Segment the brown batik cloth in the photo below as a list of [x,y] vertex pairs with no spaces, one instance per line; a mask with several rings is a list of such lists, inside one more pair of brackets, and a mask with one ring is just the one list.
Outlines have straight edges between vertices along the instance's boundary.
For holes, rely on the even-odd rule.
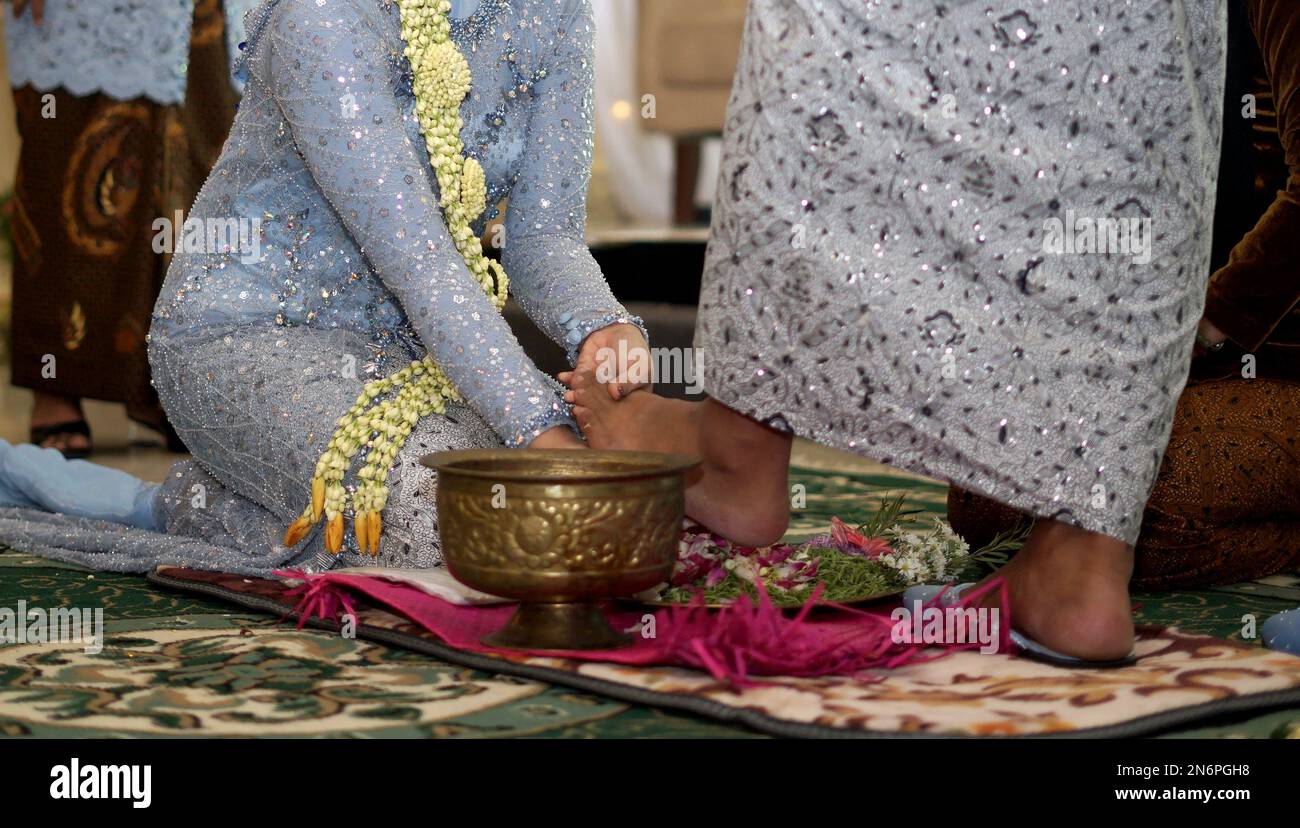
[[[1258,48],[1249,91],[1258,101],[1257,117],[1249,123],[1253,157],[1245,167],[1255,178],[1256,191],[1276,194],[1266,212],[1231,252],[1227,263],[1211,277],[1205,315],[1231,339],[1221,351],[1198,358],[1177,408],[1172,433],[1136,546],[1134,584],[1146,588],[1182,588],[1250,580],[1300,566],[1300,9],[1297,0],[1250,0],[1243,8]],[[1026,518],[1009,507],[952,487],[948,500],[950,523],[976,547]]]
[[[1136,546],[1134,585],[1144,588],[1174,589],[1252,580],[1300,565],[1300,383],[1282,380],[1229,378],[1190,384],[1179,401],[1170,440]],[[1026,517],[1003,505],[952,487],[948,497],[949,519],[955,530],[977,547]]]
[[[166,106],[142,97],[123,102],[101,94],[77,97],[60,88],[52,92],[56,117],[43,117],[45,93],[28,86],[14,90],[18,126],[23,142],[13,203],[14,257],[12,383],[44,392],[125,403],[131,417],[155,427],[165,422],[150,381],[145,345],[152,309],[171,257],[153,252],[154,221],[188,209],[223,147],[239,99],[231,84],[222,0],[197,0],[192,31],[187,93],[184,105]],[[44,376],[49,357],[54,357],[53,377]]]

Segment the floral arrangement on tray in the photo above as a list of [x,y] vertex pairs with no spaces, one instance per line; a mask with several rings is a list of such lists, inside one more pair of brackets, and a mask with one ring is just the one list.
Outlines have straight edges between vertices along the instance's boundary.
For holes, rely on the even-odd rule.
[[796,545],[780,544],[764,547],[741,547],[689,521],[684,529],[672,581],[641,596],[653,604],[690,604],[701,598],[705,606],[724,607],[744,595],[755,598],[761,584],[777,607],[802,607],[821,585],[817,601],[840,604],[858,603],[894,595],[913,584],[941,582],[1000,566],[1023,542],[1029,527],[1023,526],[995,538],[976,552],[939,517],[929,523],[912,519],[916,512],[903,511],[904,497],[883,500],[872,518],[855,528],[834,517],[831,521],[831,531]]

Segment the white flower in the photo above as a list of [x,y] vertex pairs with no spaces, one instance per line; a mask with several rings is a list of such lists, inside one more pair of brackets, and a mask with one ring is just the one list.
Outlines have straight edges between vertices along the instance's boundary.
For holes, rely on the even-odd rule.
[[915,582],[923,579],[924,567],[916,558],[910,557],[905,557],[898,563],[898,571],[901,577],[909,582]]

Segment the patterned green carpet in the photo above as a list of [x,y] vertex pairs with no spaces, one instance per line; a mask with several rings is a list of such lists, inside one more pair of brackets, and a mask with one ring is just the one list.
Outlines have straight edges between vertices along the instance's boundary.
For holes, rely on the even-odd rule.
[[[274,618],[232,610],[228,605],[155,589],[138,576],[93,573],[12,551],[0,553],[0,607],[104,607],[106,636],[102,652],[88,653],[80,644],[0,644],[0,734],[13,737],[145,736],[382,737],[421,738],[758,738],[749,731],[700,718],[631,705],[559,687],[461,668],[402,650],[282,624]],[[1260,624],[1273,613],[1300,605],[1300,578],[1278,577],[1265,582],[1192,592],[1136,595],[1141,620],[1239,640],[1249,615]],[[797,470],[792,477],[808,501],[794,512],[793,537],[825,530],[832,514],[851,521],[870,511],[881,494],[907,491],[911,505],[942,515],[945,490],[936,484],[898,475]],[[1300,736],[1300,710],[1290,710],[1169,734],[1175,737]]]

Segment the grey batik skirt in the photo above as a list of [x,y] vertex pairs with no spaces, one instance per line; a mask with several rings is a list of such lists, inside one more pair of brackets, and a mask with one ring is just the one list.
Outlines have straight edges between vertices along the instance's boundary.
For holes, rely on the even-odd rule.
[[710,396],[749,416],[814,440],[958,484],[1019,509],[1133,542],[1163,454],[1205,295],[1222,108],[1223,3],[1160,0],[1004,5],[970,2],[826,0],[755,0],[751,6],[726,126],[724,152],[696,337]]

